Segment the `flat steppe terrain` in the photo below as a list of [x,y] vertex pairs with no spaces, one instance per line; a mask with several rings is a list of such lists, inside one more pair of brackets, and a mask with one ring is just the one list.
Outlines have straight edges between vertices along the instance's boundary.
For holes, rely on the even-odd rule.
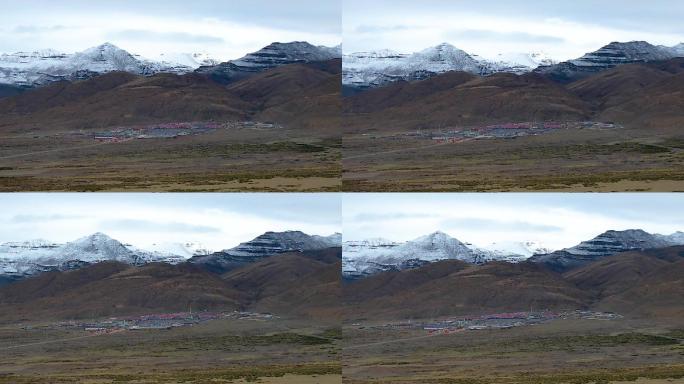
[[313,137],[304,130],[280,128],[267,130],[223,129],[200,135],[171,138],[137,139],[121,142],[98,142],[89,135],[79,136],[67,131],[43,133],[9,134],[0,138],[0,191],[34,190],[49,191],[212,191],[317,191],[340,190],[340,138],[332,136]]
[[0,384],[51,383],[134,383],[138,384],[159,383],[236,383],[255,382],[278,384],[302,383],[307,384],[336,384],[342,382],[339,358],[341,346],[339,325],[297,320],[280,319],[272,321],[224,319],[211,321],[190,327],[183,327],[166,330],[140,330],[98,335],[81,330],[48,327],[49,323],[5,324],[0,326]]
[[538,325],[504,329],[477,330],[446,334],[429,335],[426,331],[415,329],[391,329],[372,327],[368,324],[347,324],[343,327],[344,341],[343,368],[344,382],[356,384],[385,383],[516,384],[520,383],[555,384],[679,383],[684,382],[684,321],[679,319],[655,320],[625,319],[615,320],[560,320]]
[[343,138],[343,189],[350,191],[602,191],[684,191],[684,136],[673,134],[671,130],[665,131],[621,128],[607,131],[568,129],[537,136],[520,137],[513,139],[485,139],[454,143],[442,143],[405,135],[414,131],[352,133]]

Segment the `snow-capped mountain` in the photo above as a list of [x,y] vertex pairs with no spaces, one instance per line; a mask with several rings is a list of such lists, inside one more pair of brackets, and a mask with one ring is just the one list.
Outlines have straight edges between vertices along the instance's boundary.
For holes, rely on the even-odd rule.
[[442,73],[450,71],[462,71],[480,74],[483,68],[480,62],[467,53],[447,43],[443,43],[412,54],[403,54],[388,50],[369,52],[354,53],[343,56],[343,69],[342,82],[344,86],[362,89],[382,86],[397,81],[410,81],[424,79]]
[[538,241],[508,241],[504,242],[494,242],[480,248],[480,250],[485,250],[501,256],[500,259],[507,259],[512,257],[514,260],[518,261],[526,259],[536,254],[543,254],[553,252],[553,249],[547,247]]
[[338,47],[333,47],[315,46],[307,42],[300,41],[285,43],[275,42],[255,52],[249,54],[239,59],[230,62],[242,68],[252,68],[260,70],[268,69],[287,64],[299,62],[305,62],[322,61],[340,57]]
[[360,241],[348,241],[343,243],[343,275],[349,279],[358,278],[389,270],[400,270],[418,267],[428,263],[443,260],[459,260],[475,264],[479,264],[497,260],[512,262],[518,262],[526,259],[532,255],[534,250],[539,248],[539,244],[532,242],[510,243],[511,244],[496,243],[484,248],[479,248],[470,244],[462,242],[440,231],[410,241],[399,243],[381,239],[372,239]]
[[[342,233],[337,232],[331,235],[322,237],[323,241],[327,242],[330,246],[337,247],[341,247],[342,245]],[[312,237],[316,238],[320,238],[320,236],[315,235]]]
[[203,66],[197,69],[196,72],[211,75],[215,80],[227,83],[244,78],[257,73],[283,65],[298,63],[304,63],[329,60],[341,57],[341,46],[333,47],[315,46],[307,42],[298,41],[286,43],[275,42],[255,52],[249,54],[239,59],[226,62],[211,66]]
[[674,233],[669,235],[655,235],[666,241],[675,245],[684,244],[684,232],[678,231]]
[[673,54],[677,56],[678,57],[684,57],[684,43],[680,43],[678,44],[669,48]]
[[616,67],[620,65],[672,59],[672,58],[684,56],[684,45],[680,44],[673,47],[660,46],[656,46],[644,41],[634,41],[630,42],[613,42],[603,47],[596,51],[588,53],[579,58],[549,66],[541,66],[534,71],[553,77],[558,80],[567,82],[586,77],[598,72]]
[[75,269],[86,265],[104,261],[117,261],[133,265],[140,265],[152,262],[163,262],[175,264],[185,260],[185,258],[177,254],[146,251],[127,244],[122,243],[102,233],[96,233],[61,245],[41,240],[35,240],[19,243],[13,242],[0,244],[0,275],[14,279],[23,278],[47,271]]
[[447,43],[443,43],[412,54],[404,54],[388,50],[368,52],[351,53],[343,56],[343,85],[360,89],[366,89],[385,85],[399,80],[408,81],[419,80],[450,71],[463,71],[478,75],[486,75],[502,72],[507,72],[520,74],[529,72],[540,65],[550,65],[556,63],[544,53],[516,53],[500,54],[493,58],[489,59],[470,54]]
[[207,255],[213,253],[214,251],[209,249],[200,243],[192,242],[166,242],[162,243],[154,243],[144,248],[154,254],[163,255],[175,255],[180,256],[186,259],[196,256]]
[[508,73],[523,74],[531,71],[540,66],[546,66],[558,63],[543,52],[534,52],[532,53],[502,53],[490,59],[481,58],[478,56],[472,55],[477,58],[483,67],[483,74],[501,73],[502,72]]
[[171,61],[166,62],[152,61],[130,53],[110,43],[104,44],[71,54],[48,50],[32,52],[22,52],[0,55],[0,84],[6,84],[23,87],[32,87],[45,85],[52,82],[66,80],[70,81],[86,79],[101,74],[114,71],[123,71],[146,76],[161,72],[168,72],[181,74],[191,72],[194,68],[185,64]]
[[237,260],[241,262],[250,262],[279,253],[322,249],[341,246],[342,235],[338,233],[327,236],[310,236],[299,231],[287,231],[285,232],[267,232],[250,241],[224,251],[214,252],[198,243],[189,242],[181,243],[155,243],[144,250],[129,244],[122,243],[102,233],[97,233],[63,244],[54,243],[43,240],[35,240],[23,242],[11,242],[0,244],[0,281],[10,281],[32,276],[43,272],[69,270],[104,261],[117,261],[132,265],[142,265],[153,262],[159,262],[175,264],[187,261],[204,264],[225,263]]
[[148,76],[161,72],[183,74],[195,71],[221,78],[242,78],[246,74],[251,74],[286,64],[327,60],[341,57],[341,45],[335,47],[315,46],[305,42],[278,43],[276,42],[236,60],[223,63],[206,53],[165,53],[152,58],[147,58],[132,54],[110,43],[106,43],[72,54],[49,50],[31,52],[21,52],[0,55],[0,84],[4,84],[27,88],[41,86],[58,81],[70,81],[87,79],[105,73],[115,71],[123,71],[139,75]]
[[207,255],[193,257],[189,260],[191,263],[202,264],[209,269],[220,270],[227,270],[235,266],[258,261],[264,258],[283,253],[290,252],[301,252],[311,250],[317,250],[341,246],[341,234],[337,233],[329,236],[325,236],[309,235],[300,231],[270,232],[270,231],[256,237],[250,241],[242,243],[235,247]]
[[558,63],[543,52],[525,53],[504,53],[487,58],[465,52],[447,43],[441,44],[413,54],[404,54],[387,50],[346,54],[343,57],[343,85],[348,88],[362,90],[385,85],[399,80],[410,81],[423,79],[450,71],[462,71],[483,76],[504,72],[508,73],[523,74],[533,71],[548,75],[559,81],[572,81],[618,65],[670,59],[676,57],[684,57],[684,42],[672,47],[662,46],[655,46],[644,41],[623,42],[614,42],[574,60]]
[[399,243],[381,239],[372,239],[361,241],[347,241],[343,243],[343,275],[349,279],[359,278],[390,270],[399,270],[418,267],[430,262],[453,259],[475,264],[486,263],[492,261],[503,261],[515,263],[527,260],[543,263],[556,270],[561,271],[591,262],[599,258],[613,255],[624,251],[666,247],[676,245],[684,245],[684,232],[678,232],[668,235],[650,234],[642,230],[611,231],[612,230],[572,247],[555,251],[536,241],[508,242],[496,242],[480,247],[454,239],[441,231],[410,241]]
[[163,53],[151,59],[151,60],[170,67],[177,67],[190,68],[193,70],[203,66],[211,66],[220,64],[222,61],[212,57],[209,53],[203,52],[197,53]]
[[535,255],[529,259],[534,262],[543,263],[555,270],[562,271],[584,265],[598,259],[616,254],[624,251],[650,249],[684,244],[684,234],[680,232],[668,235],[651,234],[639,229],[631,229],[622,231],[609,230],[588,241],[584,241],[575,246],[550,253]]

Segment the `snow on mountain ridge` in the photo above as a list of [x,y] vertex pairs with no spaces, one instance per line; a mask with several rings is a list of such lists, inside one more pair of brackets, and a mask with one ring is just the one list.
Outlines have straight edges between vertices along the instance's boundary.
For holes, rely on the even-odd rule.
[[684,57],[684,42],[672,47],[654,46],[644,41],[623,42],[614,42],[574,60],[560,63],[542,52],[522,53],[502,53],[492,57],[483,57],[465,52],[447,43],[443,43],[412,54],[403,54],[388,50],[369,52],[348,53],[343,56],[343,85],[360,89],[379,87],[398,80],[410,81],[419,80],[450,71],[463,71],[478,75],[485,76],[497,73],[513,73],[519,75],[533,71],[545,73],[555,71],[560,73],[578,71],[591,72],[613,67],[621,64],[670,59],[674,57]]
[[30,53],[24,53],[6,54],[0,55],[0,84],[9,84],[24,87],[32,87],[45,85],[55,81],[85,79],[100,74],[115,71],[123,71],[146,76],[161,72],[167,72],[181,74],[190,72],[194,69],[184,65],[164,63],[148,60],[132,54],[110,43],[105,43],[73,54],[60,53],[53,50],[43,50]]
[[203,52],[199,52],[195,53],[162,53],[148,60],[159,62],[164,65],[172,67],[178,67],[178,66],[190,68],[194,70],[202,66],[212,66],[220,64],[222,61],[212,57],[209,53]]
[[589,240],[584,241],[574,246],[545,254],[537,254],[529,259],[534,262],[543,263],[553,269],[561,271],[587,264],[601,258],[610,256],[626,251],[652,249],[684,244],[684,234],[678,232],[668,235],[651,234],[640,229],[629,229],[619,231],[609,230]]
[[260,68],[272,68],[279,65],[301,62],[322,61],[339,57],[337,48],[316,46],[304,41],[297,41],[287,43],[275,42],[255,52],[250,53],[239,59],[229,62],[239,67]]
[[547,247],[538,241],[507,241],[503,242],[494,242],[480,248],[500,254],[519,255],[527,258],[533,256],[534,254],[547,253],[551,252],[554,250]]
[[[389,270],[398,270],[417,267],[426,263],[444,260],[458,260],[474,264],[479,264],[496,260],[512,262],[518,262],[524,260],[530,256],[530,250],[526,250],[524,254],[493,247],[489,249],[476,247],[458,240],[441,231],[437,231],[430,234],[402,243],[393,242],[382,239],[371,239],[359,241],[344,241],[343,246],[343,274],[348,278],[358,278]],[[533,242],[523,243],[531,247]]]
[[482,247],[461,242],[440,231],[402,243],[398,243],[380,239],[356,241],[345,241],[343,245],[343,275],[348,278],[359,278],[385,271],[418,267],[426,263],[453,259],[475,264],[480,264],[492,261],[504,261],[514,263],[529,260],[540,262],[558,259],[565,264],[573,264],[575,257],[583,261],[598,257],[602,257],[629,250],[665,247],[675,245],[684,245],[684,232],[678,232],[668,235],[651,234],[641,230],[614,231],[610,230],[590,240],[584,241],[575,246],[557,251],[551,249],[536,241],[509,242],[494,242]]
[[409,81],[418,80],[451,71],[463,71],[478,75],[486,75],[502,72],[509,72],[519,74],[527,73],[542,64],[547,65],[555,62],[543,53],[529,53],[501,54],[492,60],[468,53],[448,43],[442,43],[411,54],[403,54],[391,50],[351,53],[343,56],[343,84],[363,89],[380,86],[399,80]]
[[312,236],[300,231],[294,231],[274,232],[270,231],[261,235],[250,241],[242,243],[235,247],[222,251],[230,256],[245,257],[251,257],[255,255],[261,255],[281,253],[291,251],[299,251],[319,249],[335,246],[335,238],[331,239],[321,236],[314,235]]
[[60,244],[42,241],[15,242],[0,244],[0,275],[8,275],[21,278],[52,270],[63,270],[72,269],[76,266],[85,265],[105,261],[117,261],[133,265],[139,265],[151,262],[164,262],[173,264],[184,261],[183,257],[173,254],[162,254],[148,251],[124,244],[102,233],[98,232],[64,244]]

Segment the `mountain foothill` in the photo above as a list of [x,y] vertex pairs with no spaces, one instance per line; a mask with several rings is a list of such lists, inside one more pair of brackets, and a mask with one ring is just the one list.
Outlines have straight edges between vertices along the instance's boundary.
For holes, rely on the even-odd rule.
[[40,240],[0,244],[0,305],[2,309],[1,321],[42,318],[59,319],[96,318],[109,316],[132,315],[166,311],[256,310],[295,318],[333,320],[339,316],[340,286],[339,272],[341,260],[340,235],[323,236],[309,235],[299,231],[268,232],[232,248],[219,251],[210,251],[193,243],[165,245],[150,251],[120,242],[102,233],[97,233],[63,244]]
[[0,94],[7,97],[0,98],[1,126],[13,132],[29,129],[53,130],[66,129],[100,129],[113,126],[181,121],[238,120],[272,121],[287,126],[332,132],[331,122],[338,118],[331,110],[339,109],[339,102],[331,96],[339,92],[340,56],[339,49],[312,45],[306,42],[272,43],[239,59],[220,63],[213,58],[181,64],[143,59],[110,43],[106,43],[75,54],[63,54],[52,51],[0,55]]
[[657,46],[644,41],[614,42],[574,60],[556,62],[539,53],[520,55],[501,61],[483,59],[445,43],[411,55],[382,52],[348,54],[343,57],[343,84],[345,95],[344,109],[350,132],[366,130],[414,129],[438,126],[468,126],[516,121],[583,121],[588,120],[617,122],[626,126],[650,129],[673,130],[682,123],[681,108],[684,102],[677,90],[683,87],[684,49],[682,44],[673,47]]
[[547,248],[522,253],[519,246],[492,252],[463,243],[440,232],[403,243],[376,240],[347,242],[343,246],[345,320],[433,318],[451,315],[482,315],[490,313],[535,310],[549,310],[556,311],[586,309],[618,313],[631,318],[674,319],[684,315],[684,282],[684,238],[680,231],[666,236],[635,230],[608,231],[572,247],[553,251]]

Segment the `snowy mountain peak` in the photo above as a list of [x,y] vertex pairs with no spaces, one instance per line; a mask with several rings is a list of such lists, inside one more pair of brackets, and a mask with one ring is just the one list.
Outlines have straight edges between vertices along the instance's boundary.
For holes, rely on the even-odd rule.
[[261,260],[265,258],[288,252],[300,252],[325,249],[332,247],[340,247],[341,234],[334,234],[330,236],[325,236],[309,235],[300,231],[290,231],[276,232],[270,231],[256,237],[250,241],[244,242],[235,247],[208,255],[196,256],[191,258],[189,262],[198,264],[202,264],[206,267],[224,271],[234,268],[236,264],[241,265]]
[[128,52],[110,43],[105,43],[98,46],[86,49],[82,52],[74,54],[72,62],[81,70],[88,70],[96,72],[117,71],[142,72],[144,64]]
[[544,74],[558,81],[567,83],[590,76],[598,72],[614,68],[621,65],[654,61],[666,60],[681,56],[684,52],[679,53],[675,47],[655,46],[645,41],[632,41],[628,42],[612,42],[593,52],[589,52],[579,58],[548,66],[541,66],[534,71]]
[[682,43],[680,43],[672,47],[671,48],[673,52],[679,56],[684,56],[684,42]]
[[331,244],[332,244],[336,246],[341,246],[343,237],[342,233],[337,232],[323,238],[327,239]]
[[18,243],[8,243],[0,244],[0,276],[5,275],[14,278],[21,278],[53,270],[67,270],[81,267],[85,265],[105,261],[116,261],[134,265],[140,265],[151,262],[164,262],[174,264],[184,261],[184,257],[176,254],[151,252],[122,243],[101,232],[97,232],[92,234],[64,244],[58,244],[45,241],[29,241]]
[[427,55],[433,55],[433,57],[445,57],[451,55],[464,55],[462,54],[469,55],[464,51],[457,48],[453,45],[449,43],[444,42],[435,46],[427,48],[419,52],[419,53]]
[[196,69],[202,66],[212,66],[220,64],[221,61],[213,57],[209,53],[203,52],[197,52],[193,53],[163,53],[153,58],[153,61],[157,61],[165,65],[169,66],[184,67]]
[[419,243],[444,244],[452,241],[461,242],[453,238],[445,233],[441,231],[436,231],[434,232],[417,238],[412,242]]
[[470,55],[464,51],[448,43],[441,43],[439,45],[425,49],[409,57],[413,62],[417,63],[421,62],[429,65],[424,70],[431,70],[430,67],[434,67],[436,65],[441,65],[444,69],[452,67],[455,68],[462,67],[467,69],[472,65],[474,69],[477,65],[477,61]]
[[501,72],[507,72],[520,74],[529,72],[540,65],[549,65],[555,62],[542,53],[512,54],[502,54],[493,59],[486,59],[468,53],[449,43],[445,42],[409,55],[388,50],[354,53],[343,55],[343,85],[359,89],[366,89],[385,85],[400,80],[409,81],[420,80],[450,71],[461,71],[479,75],[488,75]]
[[669,236],[652,234],[640,229],[630,229],[626,230],[610,230],[572,247],[549,253],[536,255],[531,258],[532,261],[543,263],[554,269],[561,271],[580,266],[601,258],[610,256],[626,251],[658,248],[684,244],[684,237],[679,237],[676,233]]
[[124,71],[135,74],[147,76],[161,72],[165,72],[181,74],[191,72],[193,67],[184,63],[148,60],[132,54],[108,42],[70,55],[52,50],[45,50],[29,53],[22,52],[11,54],[0,54],[0,84],[9,84],[22,87],[33,87],[46,85],[58,81],[84,80],[100,74],[115,71]]
[[426,263],[443,260],[459,260],[471,263],[478,263],[483,262],[485,257],[489,255],[470,248],[465,244],[441,231],[437,231],[403,243],[396,243],[382,239],[371,239],[359,241],[349,241],[343,243],[343,273],[346,277],[351,278],[366,276],[388,270],[398,270],[417,267]]
[[482,249],[501,255],[508,255],[509,258],[514,255],[520,256],[516,259],[525,259],[537,254],[544,254],[553,252],[553,249],[545,246],[540,241],[503,241],[501,242],[494,242],[487,245]]
[[281,65],[302,62],[322,61],[340,57],[337,49],[326,47],[318,47],[304,41],[296,41],[287,43],[275,42],[270,44],[256,52],[250,53],[239,59],[229,62],[239,67],[260,68],[272,68]]
[[226,84],[233,82],[270,69],[289,64],[323,61],[339,58],[341,57],[341,49],[334,47],[315,46],[307,42],[301,41],[296,41],[287,43],[275,42],[255,52],[250,53],[239,59],[221,63],[217,65],[209,66],[202,66],[196,69],[195,72],[211,76],[216,81]]

